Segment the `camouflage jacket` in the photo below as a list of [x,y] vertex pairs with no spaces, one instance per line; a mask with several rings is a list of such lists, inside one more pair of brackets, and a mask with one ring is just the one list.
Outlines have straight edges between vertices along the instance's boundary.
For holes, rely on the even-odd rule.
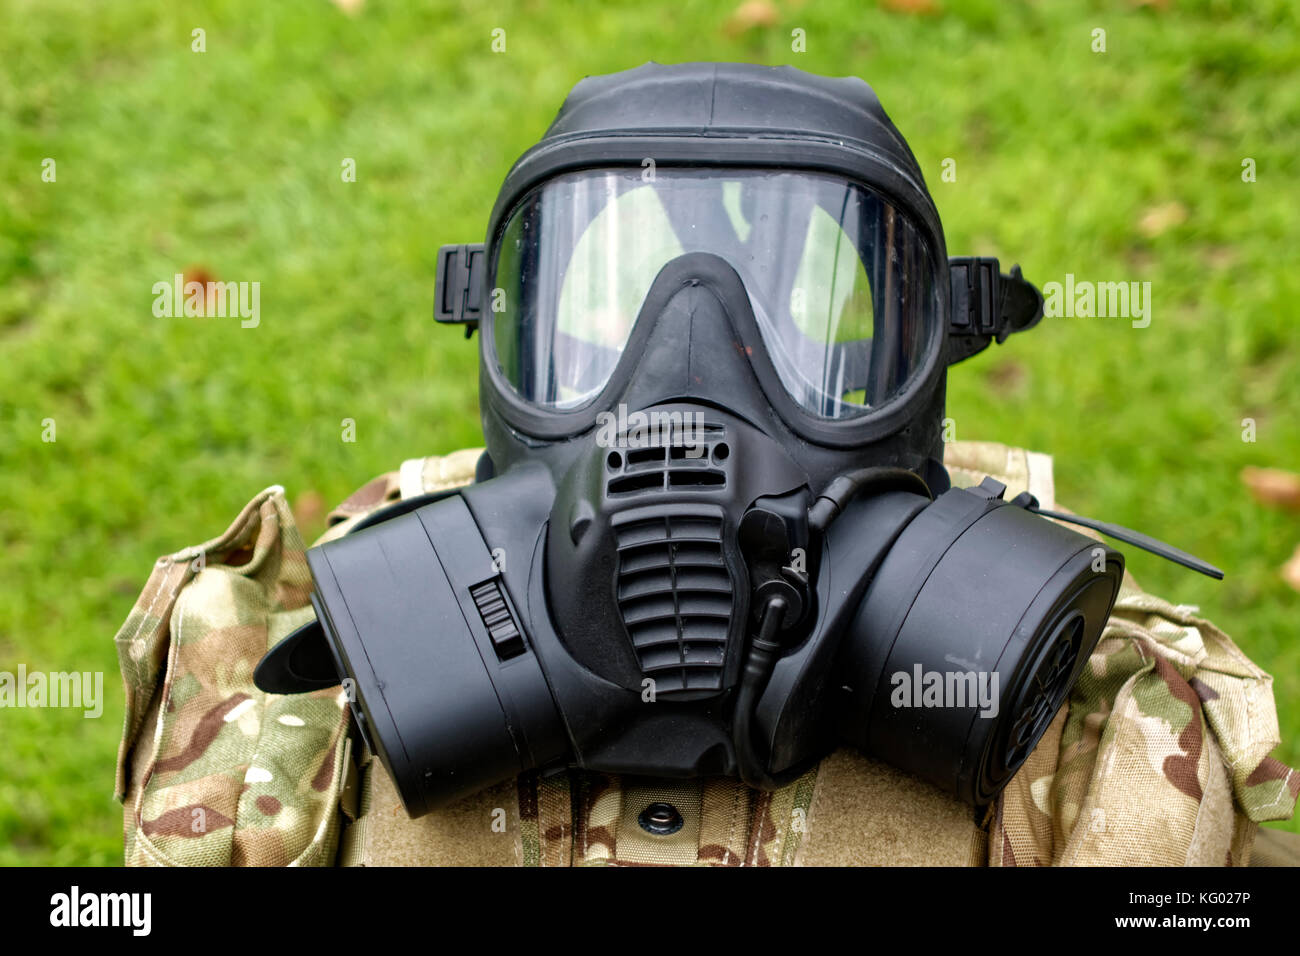
[[[1146,594],[1129,577],[1087,670],[1026,765],[991,807],[979,814],[914,778],[848,749],[837,751],[793,783],[773,792],[754,791],[731,779],[664,781],[578,771],[542,778],[530,773],[413,821],[407,817],[383,768],[352,735],[341,689],[288,697],[261,694],[251,674],[266,649],[312,616],[304,545],[281,487],[271,487],[252,500],[222,537],[160,559],[116,640],[126,693],[126,717],[117,770],[116,796],[124,803],[126,862],[135,865],[357,865],[396,864],[579,865],[762,865],[889,864],[990,865],[1106,864],[1233,865],[1300,861],[1292,836],[1257,824],[1291,817],[1300,787],[1300,774],[1268,756],[1279,741],[1271,679],[1196,611]],[[334,512],[323,540],[337,537],[384,503],[472,481],[478,448],[414,461],[365,485]],[[956,485],[975,484],[987,473],[1008,485],[1008,497],[1028,488],[1049,509],[1054,503],[1050,457],[988,443],[953,443],[945,460]],[[642,808],[659,800],[675,805],[686,824],[671,836],[648,835],[635,822]]]

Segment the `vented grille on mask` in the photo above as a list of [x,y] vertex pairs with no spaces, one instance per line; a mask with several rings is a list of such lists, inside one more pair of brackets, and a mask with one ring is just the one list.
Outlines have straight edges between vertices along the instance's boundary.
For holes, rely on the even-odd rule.
[[607,495],[616,497],[649,491],[697,489],[726,486],[726,462],[729,452],[724,429],[716,425],[699,425],[692,430],[675,423],[644,444],[633,434],[625,432],[618,436],[619,448],[607,456],[606,464],[610,474],[606,486]]
[[732,581],[724,561],[722,546],[723,511],[718,508],[695,504],[667,504],[624,512],[614,520],[618,561],[617,588],[618,607],[644,675],[654,680],[656,696],[721,690],[733,599]]

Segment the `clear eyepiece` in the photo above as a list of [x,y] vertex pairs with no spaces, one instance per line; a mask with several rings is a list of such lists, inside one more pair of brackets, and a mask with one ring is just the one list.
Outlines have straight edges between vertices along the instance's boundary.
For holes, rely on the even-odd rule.
[[497,242],[493,271],[492,360],[520,398],[557,413],[584,407],[603,389],[623,353],[648,290],[665,264],[686,253],[707,252],[723,257],[743,279],[767,350],[786,390],[809,413],[829,420],[864,416],[902,392],[919,371],[939,329],[935,272],[920,229],[885,197],[856,183],[829,175],[771,169],[590,169],[553,178],[526,195],[510,215]]

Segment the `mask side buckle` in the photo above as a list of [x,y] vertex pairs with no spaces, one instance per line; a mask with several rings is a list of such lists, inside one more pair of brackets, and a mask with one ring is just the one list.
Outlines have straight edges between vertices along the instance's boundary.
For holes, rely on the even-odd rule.
[[984,350],[993,341],[1003,343],[1010,334],[1033,328],[1043,317],[1043,296],[1035,286],[1023,278],[1019,265],[1013,266],[1010,274],[1000,274],[998,259],[989,257],[954,257],[949,260],[952,304],[949,331],[949,366]]
[[438,252],[435,288],[434,320],[441,324],[460,325],[465,326],[465,338],[469,338],[478,327],[482,312],[485,278],[484,269],[486,265],[484,244],[442,245]]

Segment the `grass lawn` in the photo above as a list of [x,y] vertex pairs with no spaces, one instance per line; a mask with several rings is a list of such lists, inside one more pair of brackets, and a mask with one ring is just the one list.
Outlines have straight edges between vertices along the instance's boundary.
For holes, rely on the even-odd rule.
[[[430,319],[437,246],[480,239],[497,189],[512,160],[540,135],[576,79],[656,60],[747,60],[866,77],[910,142],[937,199],[952,254],[997,254],[1035,280],[1150,281],[1153,321],[1139,330],[1123,319],[1061,318],[955,368],[949,384],[958,439],[992,439],[1054,453],[1059,499],[1078,512],[1137,527],[1222,566],[1228,579],[1218,584],[1128,548],[1131,569],[1148,590],[1200,607],[1275,677],[1286,762],[1300,764],[1300,597],[1277,573],[1300,541],[1300,517],[1256,504],[1238,478],[1246,464],[1300,470],[1300,268],[1300,12],[1284,0],[1119,3],[779,0],[735,11],[735,3],[368,3],[353,17],[325,0],[124,3],[0,0],[0,669],[104,671],[107,701],[101,720],[55,709],[0,712],[0,863],[120,863],[122,818],[111,789],[123,705],[112,638],[158,556],[217,535],[256,491],[278,482],[295,498],[331,503],[404,459],[479,443],[474,346]],[[155,318],[152,285],[185,271],[261,283],[261,324],[245,330],[236,319]],[[339,440],[345,418],[355,419],[355,443]],[[1242,159],[1253,158],[1257,181],[1242,182]],[[806,53],[791,52],[794,29],[805,30]],[[492,52],[493,29],[505,29],[505,53]],[[205,30],[206,52],[191,51],[195,28]],[[955,160],[956,182],[942,181],[944,159]],[[44,159],[55,160],[55,182],[42,181]],[[1092,51],[1097,28],[1106,30],[1106,52]],[[1242,441],[1245,418],[1255,421],[1255,442]],[[347,158],[355,160],[356,182],[340,176]]]

